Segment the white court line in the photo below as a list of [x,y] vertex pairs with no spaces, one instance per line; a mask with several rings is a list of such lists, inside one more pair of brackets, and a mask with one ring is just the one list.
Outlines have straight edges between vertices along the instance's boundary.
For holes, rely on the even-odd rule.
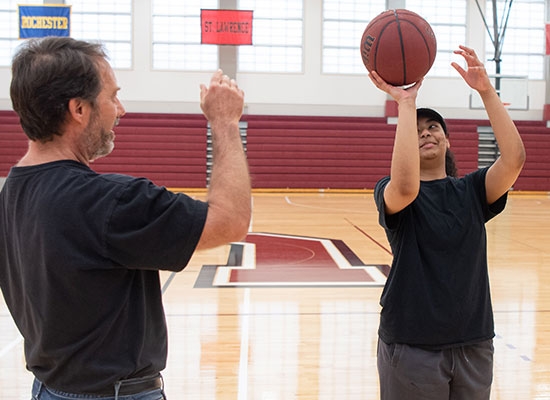
[[238,383],[238,400],[247,400],[248,396],[248,367],[249,347],[250,303],[250,288],[244,288],[244,296],[243,305],[240,313],[241,315],[241,331],[240,354],[239,364]]
[[253,212],[254,206],[253,208],[254,203],[254,199],[251,195],[251,214],[249,228],[249,233],[253,231]]
[[[239,362],[238,385],[238,400],[248,400],[248,369],[249,347],[249,336],[250,314],[250,288],[244,288],[244,295],[242,308],[240,313],[241,317],[241,331],[240,354]],[[251,216],[249,228],[249,233],[253,231],[253,221]],[[251,195],[251,207],[253,211],[253,198]]]
[[23,337],[21,336],[19,336],[7,345],[7,346],[0,350],[0,358],[1,358],[11,351],[11,350],[17,346],[23,341]]
[[289,196],[285,196],[285,200],[287,204],[291,205],[291,206],[304,208],[314,210],[319,210],[335,212],[341,212],[359,214],[367,214],[368,212],[369,211],[364,211],[360,209],[353,210],[349,209],[339,209],[332,207],[311,206],[311,205],[297,203],[291,200]]

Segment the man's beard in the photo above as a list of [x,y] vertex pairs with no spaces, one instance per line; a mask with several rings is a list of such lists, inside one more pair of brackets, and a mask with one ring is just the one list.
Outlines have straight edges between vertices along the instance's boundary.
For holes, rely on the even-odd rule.
[[114,148],[114,137],[113,133],[102,128],[98,122],[98,116],[94,113],[87,128],[86,127],[87,148],[89,156],[89,161],[94,161],[99,158],[106,156],[112,152]]
[[[115,145],[114,144],[114,140],[110,139],[112,135],[108,132],[102,131],[102,145],[99,147],[97,149],[91,156],[90,161],[94,161],[99,158],[104,157],[111,153],[114,149]],[[108,134],[106,138],[105,133],[109,133]]]

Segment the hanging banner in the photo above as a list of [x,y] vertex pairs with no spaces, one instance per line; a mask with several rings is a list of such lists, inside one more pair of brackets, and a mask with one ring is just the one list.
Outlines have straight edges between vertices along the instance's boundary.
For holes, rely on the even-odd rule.
[[545,24],[546,42],[546,55],[550,55],[550,24],[548,23]]
[[70,36],[70,19],[71,5],[46,4],[42,5],[18,5],[19,15],[19,39],[42,37],[49,36]]
[[253,11],[245,10],[223,10],[201,9],[201,44],[234,45],[252,45],[252,29]]

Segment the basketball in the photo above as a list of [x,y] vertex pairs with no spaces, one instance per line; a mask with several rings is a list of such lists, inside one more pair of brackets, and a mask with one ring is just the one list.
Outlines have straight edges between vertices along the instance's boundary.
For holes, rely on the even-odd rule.
[[383,12],[377,16],[367,25],[362,36],[360,46],[362,61],[369,72],[374,70],[388,83],[395,86],[401,86],[411,84],[421,79],[428,73],[434,62],[437,49],[436,39],[433,30],[427,21],[419,15],[411,11],[403,9],[396,9]]

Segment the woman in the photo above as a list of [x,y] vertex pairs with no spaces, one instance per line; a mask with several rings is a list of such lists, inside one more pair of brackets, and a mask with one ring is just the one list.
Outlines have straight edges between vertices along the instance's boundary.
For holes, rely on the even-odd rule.
[[445,159],[450,146],[443,118],[434,109],[416,109],[416,97],[422,81],[406,89],[389,85],[374,71],[369,75],[375,86],[392,96],[398,104],[398,118],[390,174],[378,182],[375,188],[375,199],[379,212],[379,221],[385,230],[394,255],[391,271],[381,297],[382,310],[379,330],[378,367],[382,399],[489,399],[492,380],[494,326],[488,278],[485,223],[504,210],[508,191],[518,177],[525,160],[525,150],[517,129],[492,85],[483,65],[472,49],[461,45],[455,52],[466,60],[467,70],[453,62],[453,66],[469,86],[480,94],[500,149],[500,157],[489,167],[475,171],[461,178],[447,174]]

